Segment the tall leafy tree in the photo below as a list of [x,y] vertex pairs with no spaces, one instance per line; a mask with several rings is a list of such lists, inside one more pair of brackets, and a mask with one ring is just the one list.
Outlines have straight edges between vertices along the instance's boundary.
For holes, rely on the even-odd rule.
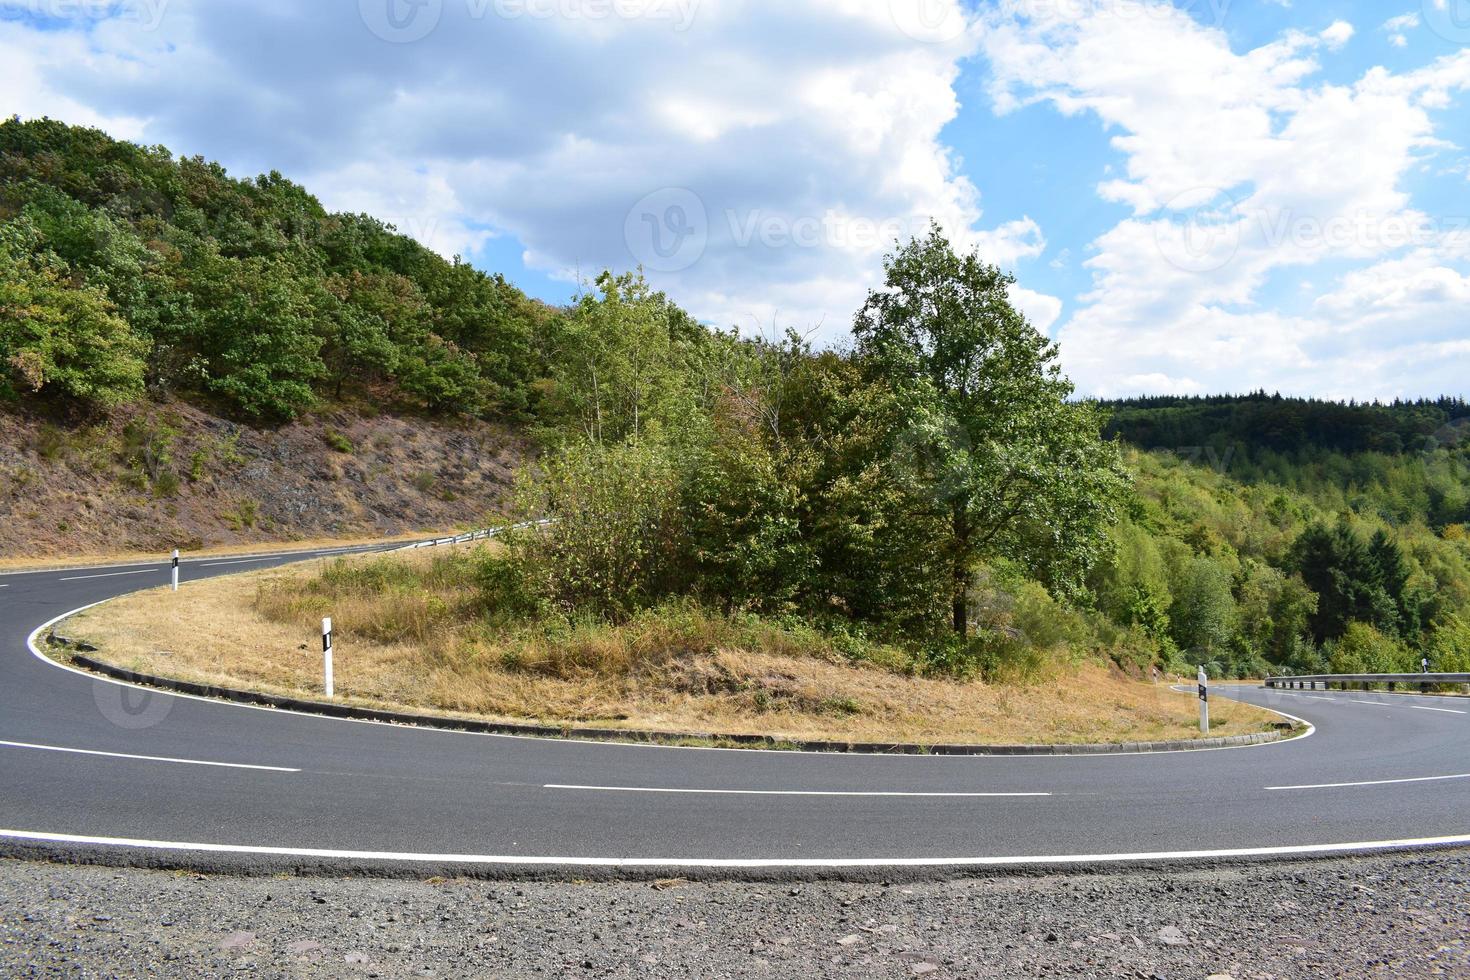
[[52,253],[35,253],[40,238],[28,221],[0,223],[0,393],[56,395],[96,407],[108,407],[138,396],[142,392],[145,344],[118,315],[106,292],[96,287],[78,286],[70,280],[68,265]]
[[1082,573],[1101,556],[1127,481],[1115,446],[1099,438],[1103,418],[1093,406],[1070,402],[1074,389],[1057,364],[1058,349],[1010,303],[1014,279],[972,253],[958,254],[936,225],[926,237],[908,242],[886,260],[885,288],[873,291],[855,321],[857,353],[869,374],[892,387],[903,406],[906,426],[903,442],[918,479],[931,489],[933,503],[948,519],[942,548],[950,567],[952,627],[960,635],[968,634],[971,574],[978,561],[1016,561],[1055,588],[1075,589]]

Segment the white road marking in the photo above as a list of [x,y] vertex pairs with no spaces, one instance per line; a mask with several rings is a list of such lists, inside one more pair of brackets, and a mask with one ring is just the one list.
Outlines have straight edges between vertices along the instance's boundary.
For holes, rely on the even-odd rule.
[[810,797],[930,797],[953,798],[1005,797],[1048,797],[1053,794],[1046,792],[890,792],[868,791],[787,791],[661,788],[551,784],[546,784],[541,788],[550,790],[602,792],[709,795],[783,796]]
[[34,750],[102,757],[128,760],[190,765],[288,773],[300,773],[301,769],[270,766],[242,764],[118,753],[27,743],[0,740],[0,747]]
[[1263,857],[1377,851],[1470,844],[1470,835],[1348,843],[1208,850],[1129,853],[975,857],[806,859],[625,858],[455,854],[298,848],[194,842],[183,842],[77,835],[0,829],[0,839],[48,843],[185,851],[361,861],[414,862],[438,865],[485,865],[636,868],[697,868],[722,869],[781,868],[870,868],[1061,865]]
[[256,563],[274,560],[277,556],[264,556],[260,557],[203,563],[200,567],[215,567],[248,563]]
[[1465,779],[1470,779],[1470,774],[1449,775],[1354,782],[1265,787],[1268,790],[1301,790],[1352,787],[1385,785]]
[[161,566],[132,571],[118,572],[62,578],[58,581],[66,582],[124,576],[143,574],[151,572],[160,572],[164,570]]
[[1458,710],[1416,705],[1409,705],[1409,707],[1419,710],[1425,710],[1464,715],[1468,712]]
[[1360,699],[1347,699],[1354,703],[1367,704],[1377,706],[1385,706],[1385,702],[1364,700]]

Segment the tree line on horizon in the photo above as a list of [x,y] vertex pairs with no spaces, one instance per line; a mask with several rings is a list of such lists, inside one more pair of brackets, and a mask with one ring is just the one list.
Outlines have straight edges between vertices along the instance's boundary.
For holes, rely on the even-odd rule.
[[518,511],[561,518],[550,532],[513,538],[509,556],[486,561],[481,582],[495,609],[533,618],[586,617],[614,622],[679,601],[821,630],[861,657],[881,643],[909,648],[916,669],[988,676],[1028,675],[1078,657],[1106,658],[1134,670],[1207,664],[1216,676],[1377,666],[1407,669],[1425,654],[1440,664],[1470,663],[1470,553],[1463,400],[1354,405],[1267,396],[1080,401],[1058,366],[1058,349],[1009,304],[1010,276],[952,247],[940,229],[895,249],[842,350],[815,350],[798,335],[751,339],[705,327],[635,274],[602,274],[565,307],[553,308],[458,260],[447,261],[369,216],[333,214],[280,174],[237,181],[216,164],[114,140],[95,130],[13,119],[0,124],[0,404],[87,416],[154,398],[184,398],[255,424],[280,424],[323,405],[507,419],[526,428],[544,449],[519,486]]

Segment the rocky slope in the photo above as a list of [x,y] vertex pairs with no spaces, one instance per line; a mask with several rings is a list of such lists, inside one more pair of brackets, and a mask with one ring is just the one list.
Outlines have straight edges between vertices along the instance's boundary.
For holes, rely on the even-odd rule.
[[100,420],[73,422],[0,409],[0,557],[106,554],[322,538],[386,535],[476,523],[504,504],[513,469],[525,452],[524,442],[510,429],[481,422],[446,423],[418,418],[373,416],[344,409],[314,414],[279,429],[256,429],[217,418],[190,404],[150,404]]

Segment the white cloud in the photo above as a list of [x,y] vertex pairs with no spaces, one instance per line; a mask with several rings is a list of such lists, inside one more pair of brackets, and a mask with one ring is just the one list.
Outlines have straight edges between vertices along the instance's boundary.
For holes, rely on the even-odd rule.
[[1355,28],[1348,22],[1340,20],[1334,22],[1319,35],[1329,48],[1336,50],[1345,45],[1355,35]]
[[[979,195],[939,136],[959,109],[954,87],[961,59],[976,45],[958,0],[935,0],[946,17],[916,19],[888,0],[797,0],[773,5],[750,0],[660,0],[639,5],[448,3],[415,8],[422,19],[400,29],[381,15],[382,0],[328,4],[264,0],[173,0],[154,30],[106,21],[75,32],[37,31],[10,24],[0,63],[13,51],[40,51],[21,111],[88,120],[137,119],[119,133],[221,158],[237,171],[281,170],[320,194],[327,206],[375,212],[444,253],[472,250],[492,234],[512,234],[524,244],[527,263],[564,279],[644,262],[654,280],[698,315],[725,325],[778,317],[801,327],[822,322],[828,338],[844,334],[893,241],[940,221],[958,243],[1009,267],[1038,257],[1046,246],[1041,229],[1029,217],[987,228]],[[652,231],[681,232],[678,215],[703,217],[686,254],[666,262],[650,251]],[[1029,294],[1034,317],[1054,321],[1061,301]],[[538,13],[585,8],[586,15],[545,17]]]
[[[1460,52],[1403,75],[1375,67],[1352,86],[1313,82],[1318,48],[1335,43],[1332,28],[1317,39],[1295,32],[1247,52],[1233,50],[1226,35],[1163,3],[1147,17],[1123,18],[1121,5],[1041,6],[1006,3],[986,21],[983,44],[995,72],[991,92],[1000,111],[1044,101],[1065,114],[1092,113],[1108,128],[1125,170],[1097,187],[1102,199],[1128,204],[1134,214],[1097,238],[1088,261],[1095,284],[1059,331],[1064,359],[1085,390],[1114,394],[1149,378],[1171,392],[1180,378],[1214,391],[1277,387],[1325,393],[1351,389],[1352,378],[1363,378],[1374,394],[1395,394],[1451,373],[1412,358],[1445,355],[1442,332],[1407,344],[1404,324],[1463,308],[1461,275],[1448,258],[1425,268],[1384,265],[1409,247],[1440,254],[1448,237],[1412,207],[1402,180],[1425,155],[1443,146],[1431,115],[1470,86],[1470,52]],[[1368,262],[1367,270],[1348,274],[1307,313],[1286,313],[1263,302],[1278,272],[1328,262]],[[1364,369],[1364,358],[1391,351],[1376,368]]]

